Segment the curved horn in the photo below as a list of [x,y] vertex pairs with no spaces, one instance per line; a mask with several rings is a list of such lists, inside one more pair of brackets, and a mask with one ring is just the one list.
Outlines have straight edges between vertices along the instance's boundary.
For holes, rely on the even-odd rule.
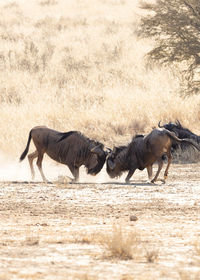
[[111,149],[107,147],[106,146],[106,150],[107,154],[108,154],[112,153],[112,149]]
[[109,159],[107,160],[108,166],[111,170],[115,170],[114,169],[116,165],[112,160]]
[[96,154],[100,156],[101,156],[105,153],[104,152],[102,148],[102,145],[100,144],[90,149],[91,152]]
[[181,125],[181,124],[179,120],[176,120],[176,124],[180,129]]
[[158,126],[160,128],[162,128],[165,127],[160,125],[161,121],[159,121]]

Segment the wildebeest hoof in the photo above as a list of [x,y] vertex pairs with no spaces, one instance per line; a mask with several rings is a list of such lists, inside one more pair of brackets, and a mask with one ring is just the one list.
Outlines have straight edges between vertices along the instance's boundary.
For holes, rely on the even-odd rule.
[[71,182],[69,183],[77,183],[79,181],[76,179],[71,179]]
[[43,183],[48,183],[49,181],[45,178],[44,180],[43,178]]
[[149,184],[155,184],[151,182],[153,181],[150,180],[147,180],[146,183]]

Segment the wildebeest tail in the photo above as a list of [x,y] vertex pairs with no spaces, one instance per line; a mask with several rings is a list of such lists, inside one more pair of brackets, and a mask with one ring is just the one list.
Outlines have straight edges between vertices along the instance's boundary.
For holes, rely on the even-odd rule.
[[24,151],[21,155],[20,157],[20,161],[22,161],[26,156],[28,152],[30,143],[32,136],[31,135],[31,131],[30,131],[28,139],[27,145]]
[[200,147],[196,142],[191,139],[185,139],[187,138],[182,139],[178,138],[175,134],[167,130],[167,133],[171,138],[172,139],[179,143],[184,143],[189,144],[193,146],[199,151],[200,151]]
[[198,151],[200,151],[200,147],[194,140],[190,139],[182,139],[182,143],[185,143],[193,145]]

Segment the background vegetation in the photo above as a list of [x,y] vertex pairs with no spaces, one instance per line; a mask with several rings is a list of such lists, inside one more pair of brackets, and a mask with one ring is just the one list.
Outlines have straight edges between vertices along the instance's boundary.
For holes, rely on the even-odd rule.
[[180,94],[180,75],[175,66],[170,68],[162,66],[147,67],[144,60],[144,55],[151,50],[154,45],[154,41],[147,38],[138,39],[137,32],[141,17],[146,16],[149,11],[140,8],[141,2],[129,0],[80,0],[72,1],[57,0],[1,1],[0,18],[0,109],[1,114],[0,129],[0,151],[18,157],[24,148],[27,140],[29,130],[36,125],[46,125],[59,131],[80,130],[88,136],[104,142],[107,145],[111,146],[129,141],[134,133],[147,133],[157,124],[159,120],[166,121],[179,119],[183,124],[199,134],[200,102],[200,96],[196,95],[183,98]]
[[169,66],[171,63],[175,67],[174,71],[175,73],[179,69],[181,76],[181,82],[180,89],[185,95],[192,94],[199,94],[200,80],[200,6],[200,2],[197,0],[172,0],[166,1],[162,0],[158,0],[154,3],[144,2],[141,3],[141,8],[149,11],[148,15],[142,18],[138,34],[145,37],[151,37],[155,39],[156,43],[152,50],[147,54],[151,60],[158,61]]

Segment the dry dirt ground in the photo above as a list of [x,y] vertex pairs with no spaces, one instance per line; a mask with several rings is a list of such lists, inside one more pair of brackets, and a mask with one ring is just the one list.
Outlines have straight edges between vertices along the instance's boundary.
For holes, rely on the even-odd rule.
[[[21,182],[13,181],[1,182],[0,195],[0,279],[81,279],[85,280],[108,279],[126,280],[139,279],[200,279],[200,164],[187,164],[183,165],[172,164],[168,180],[165,185],[161,184],[152,185],[145,182],[147,176],[145,171],[136,173],[133,177],[134,182],[128,185],[117,179],[113,181],[108,179],[105,183],[91,183],[70,184],[59,181],[48,184],[37,182]],[[130,221],[130,215],[137,216],[137,221]]]

